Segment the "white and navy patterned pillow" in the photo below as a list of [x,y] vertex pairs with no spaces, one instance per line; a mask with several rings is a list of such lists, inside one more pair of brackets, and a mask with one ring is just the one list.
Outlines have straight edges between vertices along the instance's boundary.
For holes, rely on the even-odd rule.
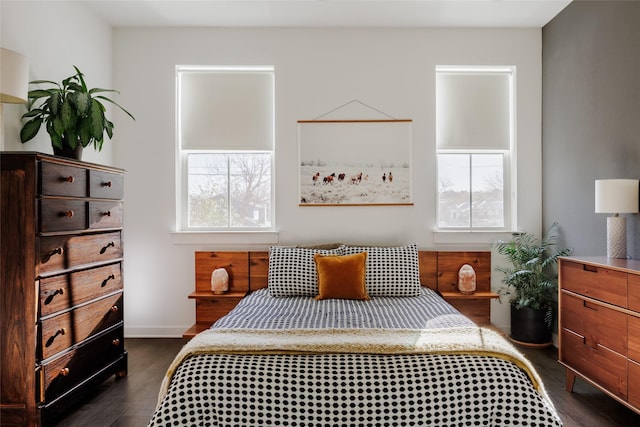
[[344,250],[346,255],[362,252],[368,252],[366,264],[366,285],[369,296],[417,296],[420,292],[420,278],[418,252],[416,243],[411,245],[392,247],[377,247],[345,246]]
[[318,293],[318,287],[317,272],[314,260],[314,254],[318,253],[324,255],[344,255],[344,250],[342,246],[338,248],[329,250],[312,249],[277,246],[270,246],[268,277],[268,288],[271,295],[275,297],[304,296],[316,296]]

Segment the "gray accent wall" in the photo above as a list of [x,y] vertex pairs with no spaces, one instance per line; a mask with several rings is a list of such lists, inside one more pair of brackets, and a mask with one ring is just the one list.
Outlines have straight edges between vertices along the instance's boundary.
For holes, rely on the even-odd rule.
[[[640,179],[640,2],[618,1],[574,1],[543,28],[542,35],[542,104],[543,226],[546,230],[555,220],[561,225],[561,240],[564,245],[574,248],[574,255],[606,255],[606,214],[596,214],[594,207],[594,183],[596,179],[626,178]],[[630,257],[640,259],[640,214],[627,214],[627,246]]]

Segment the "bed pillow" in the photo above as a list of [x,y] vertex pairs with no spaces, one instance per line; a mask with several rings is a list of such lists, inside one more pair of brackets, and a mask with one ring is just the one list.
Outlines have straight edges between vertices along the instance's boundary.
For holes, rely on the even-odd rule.
[[318,295],[318,289],[317,274],[314,259],[314,254],[331,255],[344,255],[344,247],[328,250],[312,249],[278,246],[271,246],[269,253],[268,284],[269,293],[275,297],[306,296],[312,297]]
[[368,296],[419,296],[421,287],[417,244],[412,245],[389,247],[377,247],[345,246],[344,250],[346,255],[364,252],[368,253],[366,264],[366,283]]
[[369,300],[365,283],[365,272],[367,253],[363,252],[350,255],[327,255],[315,254],[314,259],[316,266],[318,277],[318,294],[315,298],[316,300],[329,299],[346,299]]

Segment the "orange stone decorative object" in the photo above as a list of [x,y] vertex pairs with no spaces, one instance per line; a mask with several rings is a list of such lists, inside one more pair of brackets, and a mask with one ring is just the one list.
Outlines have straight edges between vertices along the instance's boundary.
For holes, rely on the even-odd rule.
[[464,264],[460,269],[458,273],[458,286],[459,292],[466,295],[470,295],[475,293],[476,289],[476,273],[472,266],[468,264]]

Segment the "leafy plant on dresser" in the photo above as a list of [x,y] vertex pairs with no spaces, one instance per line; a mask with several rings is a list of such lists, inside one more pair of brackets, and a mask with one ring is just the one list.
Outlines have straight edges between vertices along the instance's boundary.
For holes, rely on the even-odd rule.
[[49,88],[29,90],[28,112],[23,115],[23,119],[29,119],[24,124],[20,133],[21,142],[25,143],[35,137],[43,124],[51,139],[54,153],[71,157],[74,150],[91,145],[98,151],[102,149],[105,133],[111,139],[113,135],[114,123],[107,118],[104,100],[118,107],[134,120],[133,115],[113,100],[101,94],[108,92],[120,93],[112,89],[93,88],[89,89],[86,83],[84,75],[75,65],[76,73],[59,83],[48,80],[36,80],[29,83],[35,85],[46,84],[54,86]]

